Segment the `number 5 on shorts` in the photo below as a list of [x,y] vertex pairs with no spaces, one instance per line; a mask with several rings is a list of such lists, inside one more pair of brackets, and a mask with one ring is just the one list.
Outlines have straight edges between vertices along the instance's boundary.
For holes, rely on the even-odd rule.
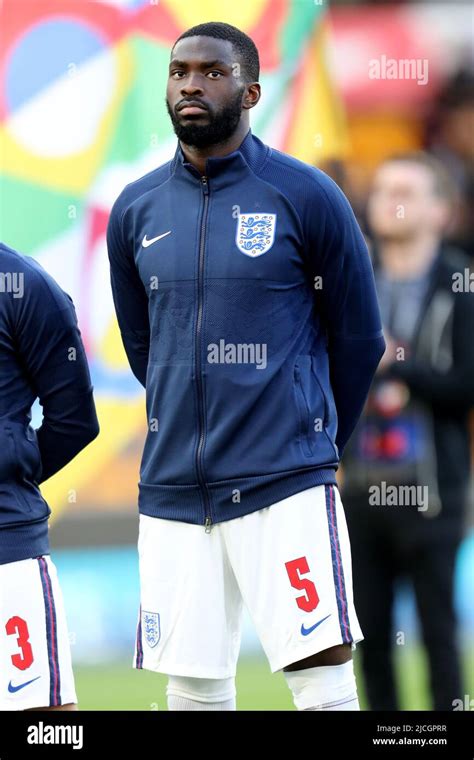
[[308,578],[301,577],[301,575],[309,573],[310,571],[306,556],[304,556],[285,563],[285,565],[292,587],[305,592],[305,594],[296,597],[296,602],[299,608],[307,612],[313,611],[317,606],[319,602],[319,597],[314,583]]

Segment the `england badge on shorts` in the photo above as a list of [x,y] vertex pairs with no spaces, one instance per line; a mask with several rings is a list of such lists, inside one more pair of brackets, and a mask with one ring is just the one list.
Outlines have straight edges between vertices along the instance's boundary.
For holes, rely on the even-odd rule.
[[276,223],[277,215],[273,213],[240,213],[237,221],[236,242],[237,246],[242,253],[251,257],[256,257],[267,253],[273,245],[275,237]]
[[160,617],[159,613],[144,611],[142,611],[142,628],[145,640],[149,647],[154,648],[158,643],[161,637],[160,621]]

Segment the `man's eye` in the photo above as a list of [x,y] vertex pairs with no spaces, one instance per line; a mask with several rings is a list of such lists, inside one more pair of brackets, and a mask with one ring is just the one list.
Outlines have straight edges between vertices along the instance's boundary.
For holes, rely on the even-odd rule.
[[[211,76],[211,78],[217,78],[222,76],[222,72],[216,71],[212,71],[207,74]],[[217,75],[218,76],[213,76],[213,75]]]
[[176,70],[172,72],[171,73],[171,77],[179,79],[181,74],[184,74],[184,72],[180,70]]

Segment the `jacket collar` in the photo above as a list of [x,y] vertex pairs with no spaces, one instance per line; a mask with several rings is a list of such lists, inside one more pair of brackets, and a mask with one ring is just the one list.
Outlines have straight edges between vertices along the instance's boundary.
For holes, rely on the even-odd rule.
[[[251,171],[257,173],[261,168],[269,156],[271,149],[252,133],[250,128],[238,149],[222,157],[214,157],[206,159],[206,168],[205,175],[209,178],[212,189],[227,186],[236,182]],[[179,140],[170,170],[173,175],[189,179],[194,183],[201,184],[201,173],[185,158]]]

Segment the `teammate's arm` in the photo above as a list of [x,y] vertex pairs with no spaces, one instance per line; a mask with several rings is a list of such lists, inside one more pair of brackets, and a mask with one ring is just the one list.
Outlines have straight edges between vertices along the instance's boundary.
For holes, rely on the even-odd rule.
[[24,297],[16,301],[15,320],[15,345],[31,386],[43,408],[43,420],[41,426],[36,430],[42,465],[40,483],[46,480],[62,468],[98,435],[99,429],[88,365],[72,300],[43,269],[38,263],[32,261],[25,271]]
[[338,417],[338,428],[336,443],[341,454],[360,416],[372,379],[385,347],[372,267],[366,244],[349,203],[339,187],[327,175],[321,175],[320,194],[314,197],[310,223],[312,268],[315,276],[321,277],[320,288],[315,290],[317,307],[327,331],[331,381]]
[[148,310],[148,300],[145,289],[137,271],[133,257],[125,244],[119,206],[116,202],[112,208],[109,219],[107,230],[107,244],[110,267],[111,285],[118,323],[120,328],[123,343],[132,371],[142,385],[146,388],[146,379],[150,341],[150,334]]

